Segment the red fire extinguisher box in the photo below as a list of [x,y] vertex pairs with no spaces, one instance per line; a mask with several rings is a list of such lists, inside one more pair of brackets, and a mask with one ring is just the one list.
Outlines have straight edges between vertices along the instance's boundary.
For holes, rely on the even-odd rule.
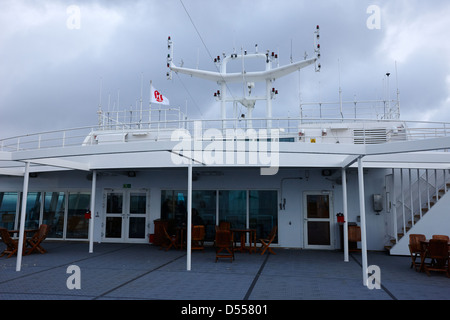
[[343,223],[345,222],[344,217],[345,216],[341,213],[339,213],[335,216],[337,216],[337,222],[339,223]]

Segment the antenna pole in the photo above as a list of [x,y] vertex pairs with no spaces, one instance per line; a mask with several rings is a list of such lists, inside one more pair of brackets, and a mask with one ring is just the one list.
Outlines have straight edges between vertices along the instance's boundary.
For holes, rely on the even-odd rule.
[[102,106],[102,76],[100,79],[100,91],[98,111],[97,110],[98,116],[98,124],[99,126],[103,126],[102,111],[101,104]]
[[396,118],[399,119],[400,117],[400,104],[399,95],[398,78],[397,65],[397,61],[395,61],[395,67],[396,77],[397,97],[397,105]]
[[390,105],[390,90],[389,79],[390,73],[388,72],[386,73],[387,81],[387,107],[389,118],[390,120],[391,118],[391,113],[392,111]]
[[339,94],[340,110],[341,117],[342,119],[344,118],[343,115],[342,97],[342,92],[340,78],[340,59],[338,59],[338,70],[339,86]]
[[291,65],[293,62],[293,60],[292,49],[293,51],[292,46],[292,37],[291,40],[291,45],[290,60]]
[[140,115],[139,124],[139,128],[141,128],[142,118],[143,112],[143,108],[142,104],[143,100],[142,101],[143,91],[143,73],[141,73],[141,83],[140,100]]

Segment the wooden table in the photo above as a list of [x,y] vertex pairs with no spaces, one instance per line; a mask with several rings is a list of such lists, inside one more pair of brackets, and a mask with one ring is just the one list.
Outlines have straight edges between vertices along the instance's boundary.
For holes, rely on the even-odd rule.
[[[240,247],[234,249],[242,252],[249,251],[250,254],[252,251],[256,252],[256,229],[230,229],[233,234],[234,237],[234,233],[239,233],[240,237]],[[249,235],[249,247],[245,247],[246,241],[246,236],[247,232]]]
[[[24,236],[26,240],[26,238],[28,233],[32,232],[33,233],[37,232],[40,230],[38,229],[24,229]],[[8,230],[8,233],[13,234],[15,234],[19,235],[20,231],[21,230]]]

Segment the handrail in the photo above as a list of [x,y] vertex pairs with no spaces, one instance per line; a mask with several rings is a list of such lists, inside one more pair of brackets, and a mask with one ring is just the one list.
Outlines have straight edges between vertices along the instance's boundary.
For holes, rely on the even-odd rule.
[[392,199],[393,205],[392,224],[393,228],[388,228],[388,235],[398,243],[400,238],[399,234],[405,235],[412,230],[412,228],[417,222],[415,218],[422,219],[423,215],[431,209],[433,205],[441,196],[449,191],[447,185],[450,181],[450,178],[445,169],[393,169],[393,185],[397,184],[400,180],[400,187],[397,185],[399,193]]
[[[309,129],[329,129],[338,124],[343,125],[361,123],[361,143],[367,143],[366,138],[368,134],[368,125],[383,124],[382,128],[388,128],[390,123],[393,124],[390,140],[395,141],[395,135],[401,136],[402,140],[419,140],[438,137],[450,136],[450,123],[433,121],[418,121],[387,119],[319,118],[283,118],[224,119],[218,119],[198,120],[184,119],[161,121],[139,122],[120,124],[86,126],[61,130],[53,130],[30,134],[21,135],[0,139],[0,151],[12,151],[74,146],[75,145],[82,145],[85,140],[91,133],[111,132],[135,132],[144,131],[156,133],[156,140],[168,139],[167,134],[165,138],[161,133],[176,129],[186,129],[192,133],[196,124],[200,124],[203,130],[214,129],[240,129],[247,130],[251,128],[257,130],[268,129],[269,119],[273,129],[280,129],[280,136],[289,136],[296,137],[302,128]],[[338,129],[333,135],[338,138]],[[400,127],[393,126],[399,124],[403,125]]]

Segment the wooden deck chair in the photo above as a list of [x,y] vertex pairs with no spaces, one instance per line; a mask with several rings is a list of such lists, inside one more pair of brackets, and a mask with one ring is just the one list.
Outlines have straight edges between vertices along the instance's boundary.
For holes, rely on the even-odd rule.
[[410,268],[414,267],[417,271],[416,259],[421,255],[422,250],[420,241],[424,241],[426,240],[426,236],[422,234],[410,234],[409,237],[409,249],[412,261],[411,264]]
[[222,230],[218,229],[217,231],[216,229],[215,241],[216,255],[215,262],[217,262],[219,258],[230,258],[231,262],[234,260],[234,249],[233,245],[232,232],[228,230]]
[[[217,224],[215,227],[216,232],[218,230],[232,231],[231,230],[231,223],[226,221],[220,221],[218,226]],[[214,244],[215,246],[215,241]]]
[[274,226],[271,231],[269,235],[266,239],[259,239],[262,245],[261,249],[262,249],[261,255],[265,255],[264,254],[267,250],[271,253],[275,255],[275,253],[270,247],[271,244],[276,236],[277,232],[277,226]]
[[164,233],[165,238],[160,249],[161,249],[166,246],[166,250],[164,251],[168,251],[172,246],[176,249],[178,249],[177,242],[179,241],[177,235],[170,235],[167,230],[166,227],[163,227]]
[[192,239],[191,250],[204,250],[205,227],[204,225],[203,225],[196,225],[198,226],[193,226],[192,231]]
[[448,241],[440,239],[431,239],[427,248],[426,256],[432,260],[430,264],[425,264],[424,269],[428,276],[430,276],[430,271],[436,271],[445,272],[448,278],[450,275],[450,259],[448,247]]
[[27,240],[27,244],[31,247],[26,250],[26,255],[30,254],[35,251],[39,252],[42,254],[47,252],[41,245],[41,244],[46,238],[48,234],[49,230],[49,229],[48,225],[44,224],[42,224],[39,229],[31,238]]
[[17,254],[19,241],[17,240],[12,239],[7,229],[3,228],[0,228],[0,235],[2,239],[2,240],[6,246],[6,249],[1,253],[0,257],[5,255],[8,254],[7,258],[10,258],[12,255]]

